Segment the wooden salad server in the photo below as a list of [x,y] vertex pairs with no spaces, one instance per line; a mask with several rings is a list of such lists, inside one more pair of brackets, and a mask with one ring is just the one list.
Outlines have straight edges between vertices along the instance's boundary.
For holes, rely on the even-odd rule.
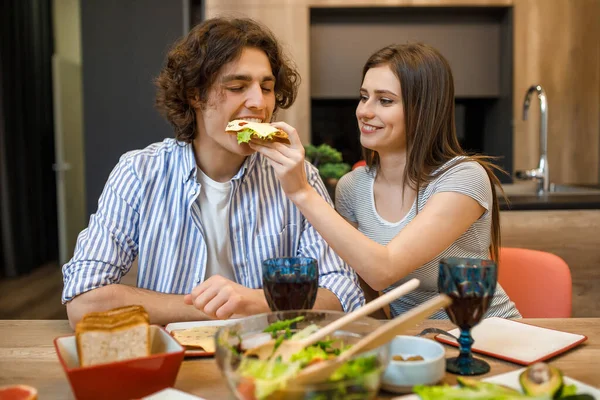
[[346,325],[381,308],[402,296],[412,291],[418,287],[421,282],[417,279],[411,279],[411,280],[379,297],[378,298],[332,322],[306,337],[299,340],[284,340],[274,351],[276,340],[272,339],[255,347],[249,349],[245,352],[245,356],[254,355],[263,360],[267,359],[280,357],[284,361],[288,361],[292,355],[317,342],[325,338]]

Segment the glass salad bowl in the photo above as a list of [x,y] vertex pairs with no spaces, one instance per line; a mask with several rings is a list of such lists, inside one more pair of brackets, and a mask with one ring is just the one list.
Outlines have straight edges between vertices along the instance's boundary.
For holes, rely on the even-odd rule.
[[368,317],[363,317],[335,332],[330,338],[303,350],[285,362],[278,359],[261,360],[251,356],[244,356],[244,351],[276,337],[290,338],[296,335],[305,336],[343,316],[343,312],[302,310],[274,312],[244,318],[239,320],[234,324],[222,327],[215,336],[216,344],[216,361],[230,388],[239,400],[312,399],[350,399],[373,399],[377,397],[382,375],[389,361],[389,344],[367,352],[357,355],[344,364],[330,376],[323,376],[323,383],[299,384],[292,379],[302,368],[326,358],[333,357],[380,326],[384,322]]

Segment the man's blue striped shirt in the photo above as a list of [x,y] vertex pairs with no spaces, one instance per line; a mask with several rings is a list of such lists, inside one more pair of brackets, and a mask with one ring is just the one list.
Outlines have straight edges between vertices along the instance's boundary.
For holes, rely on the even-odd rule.
[[[178,142],[173,139],[166,139],[145,148],[125,154],[111,173],[99,200],[97,212],[90,217],[89,226],[80,233],[73,258],[63,266],[64,287],[62,301],[66,303],[76,296],[92,289],[119,282],[129,270],[134,260],[138,258],[137,287],[164,293],[186,294],[206,278],[207,246],[203,236],[203,229],[197,197],[201,189],[196,177],[197,169],[192,145]],[[261,262],[267,258],[287,256],[304,256],[317,258],[319,264],[319,286],[330,290],[338,297],[345,311],[350,311],[364,304],[364,297],[356,275],[327,244],[284,193],[272,169],[265,158],[256,153],[246,159],[240,170],[232,179],[231,209],[229,223],[235,281],[249,288],[262,288]],[[312,186],[332,204],[315,167],[306,162],[307,177]]]

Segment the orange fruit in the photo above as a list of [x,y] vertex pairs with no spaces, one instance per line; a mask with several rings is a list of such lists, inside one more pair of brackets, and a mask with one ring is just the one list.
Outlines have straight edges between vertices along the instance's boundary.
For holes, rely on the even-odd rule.
[[37,390],[33,387],[25,385],[9,385],[5,386],[0,386],[0,400],[37,400]]

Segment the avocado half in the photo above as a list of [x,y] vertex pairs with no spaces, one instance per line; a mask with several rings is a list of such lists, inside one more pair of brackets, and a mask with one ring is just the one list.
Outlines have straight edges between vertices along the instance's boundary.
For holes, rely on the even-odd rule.
[[519,379],[522,388],[526,395],[535,396],[546,395],[555,399],[560,397],[563,387],[563,378],[562,373],[559,369],[550,366],[544,363],[535,363],[520,374]]

